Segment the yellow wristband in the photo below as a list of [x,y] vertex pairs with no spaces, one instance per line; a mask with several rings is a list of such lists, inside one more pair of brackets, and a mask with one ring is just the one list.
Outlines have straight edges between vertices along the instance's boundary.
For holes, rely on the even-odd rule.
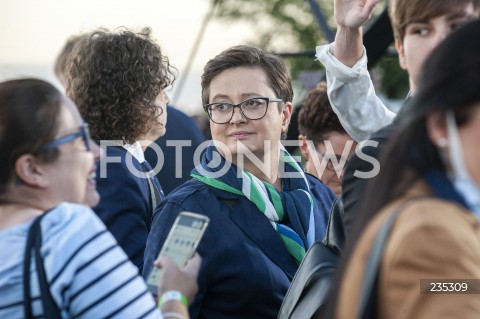
[[187,309],[188,307],[188,302],[186,298],[182,293],[178,291],[171,290],[166,292],[159,298],[158,305],[160,308],[167,302],[173,300],[180,301]]

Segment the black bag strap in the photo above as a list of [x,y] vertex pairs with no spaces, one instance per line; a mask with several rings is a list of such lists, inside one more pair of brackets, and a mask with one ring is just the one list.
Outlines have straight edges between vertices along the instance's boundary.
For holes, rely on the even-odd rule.
[[324,244],[326,246],[338,256],[340,256],[344,245],[345,239],[344,211],[342,194],[340,194],[335,200],[330,210],[329,215],[325,236],[322,241]]
[[150,229],[156,209],[161,200],[161,197],[160,192],[155,184],[154,185],[153,178],[155,177],[151,177],[150,174],[148,167],[143,163],[141,163],[142,170],[143,170],[146,175],[147,185],[148,183],[149,199],[149,208],[150,210],[148,227],[150,231]]
[[365,268],[364,279],[360,295],[360,301],[357,316],[358,319],[370,318],[374,318],[373,314],[375,313],[376,306],[375,306],[378,278],[378,274],[384,249],[386,245],[388,237],[392,227],[400,212],[407,206],[418,199],[425,198],[423,195],[419,197],[415,197],[402,202],[396,207],[393,210],[381,227],[375,239]]
[[24,306],[24,313],[25,319],[33,318],[33,315],[31,301],[31,294],[30,290],[31,286],[30,281],[30,269],[31,253],[32,251],[34,234],[33,227],[35,224],[42,216],[40,216],[33,222],[28,233],[24,257],[23,278],[24,286],[23,284]]
[[29,230],[26,243],[24,263],[23,279],[24,281],[24,309],[25,319],[33,319],[31,288],[30,271],[32,249],[34,251],[35,263],[38,277],[40,292],[40,297],[42,302],[44,317],[50,319],[61,319],[60,311],[51,294],[49,287],[41,254],[41,246],[42,242],[41,227],[40,223],[42,219],[50,210],[35,219]]

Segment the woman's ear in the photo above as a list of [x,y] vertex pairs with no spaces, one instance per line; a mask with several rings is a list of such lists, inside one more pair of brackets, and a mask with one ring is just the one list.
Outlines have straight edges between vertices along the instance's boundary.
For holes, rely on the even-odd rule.
[[302,155],[305,159],[307,161],[309,161],[310,153],[309,153],[307,137],[301,134],[298,137],[300,151]]
[[427,115],[426,120],[426,127],[428,135],[432,143],[438,147],[443,148],[447,146],[448,142],[448,132],[446,122],[446,117],[444,112],[435,112]]
[[34,156],[30,154],[24,154],[18,158],[15,164],[15,171],[17,176],[22,182],[22,183],[30,186],[43,187],[41,188],[48,186],[48,179],[45,178],[45,173],[38,159]]

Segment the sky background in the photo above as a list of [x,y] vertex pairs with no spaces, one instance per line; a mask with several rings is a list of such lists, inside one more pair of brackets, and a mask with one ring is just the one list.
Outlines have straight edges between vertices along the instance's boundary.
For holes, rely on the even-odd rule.
[[[53,65],[55,58],[69,36],[103,27],[111,29],[122,26],[138,30],[145,26],[151,27],[155,38],[178,71],[181,77],[204,18],[209,10],[210,0],[38,0],[0,0],[0,80],[29,76],[35,76],[49,81],[60,87],[53,73]],[[200,94],[200,76],[206,62],[229,46],[246,43],[253,38],[253,32],[250,27],[239,23],[226,25],[214,20],[209,23],[197,53],[181,95],[174,102],[175,106],[191,115],[202,112]],[[169,95],[171,99],[175,94],[175,86],[179,83],[178,79]]]

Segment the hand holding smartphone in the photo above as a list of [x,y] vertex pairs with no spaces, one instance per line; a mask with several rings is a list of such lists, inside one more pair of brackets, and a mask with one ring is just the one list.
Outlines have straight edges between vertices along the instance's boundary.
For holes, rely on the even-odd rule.
[[[189,212],[181,212],[177,217],[158,256],[168,256],[175,262],[178,267],[183,268],[187,262],[193,255],[202,237],[209,222],[209,218],[203,215]],[[154,266],[147,282],[148,289],[156,298],[158,293],[158,287],[161,283],[162,274],[163,274],[162,270]]]

